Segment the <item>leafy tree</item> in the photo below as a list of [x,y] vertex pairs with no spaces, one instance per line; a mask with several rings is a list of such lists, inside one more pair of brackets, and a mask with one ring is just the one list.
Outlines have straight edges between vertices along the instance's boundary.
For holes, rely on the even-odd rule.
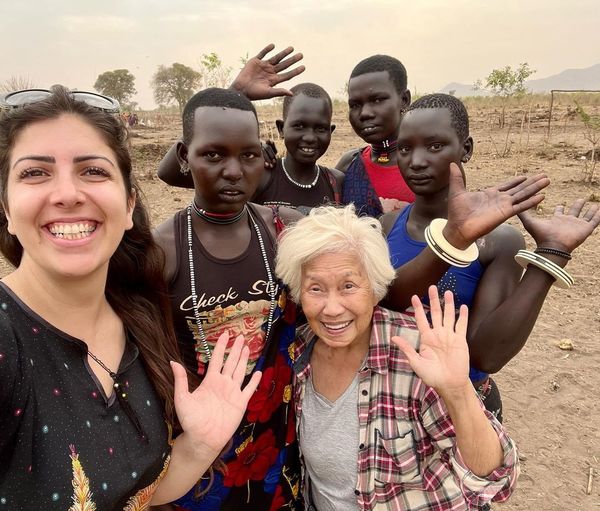
[[214,51],[211,54],[202,54],[201,65],[204,70],[204,79],[205,87],[219,87],[224,88],[228,86],[231,80],[231,74],[232,68],[228,66],[224,66],[222,61]]
[[168,67],[161,65],[153,77],[151,84],[154,91],[154,97],[156,102],[160,105],[167,105],[173,103],[177,104],[181,113],[186,103],[200,86],[202,74],[187,66],[180,63],[175,63]]
[[107,71],[99,75],[94,85],[94,89],[102,94],[115,98],[122,105],[128,104],[132,96],[137,92],[134,85],[135,77],[126,69],[119,69],[112,71]]
[[500,123],[502,129],[505,125],[505,111],[507,102],[509,98],[523,96],[527,91],[524,84],[525,80],[536,72],[529,67],[528,63],[521,63],[518,68],[513,70],[510,65],[500,69],[494,69],[485,79],[485,81],[479,80],[475,83],[475,89],[488,89],[493,95],[502,98],[502,109]]
[[11,77],[1,82],[0,83],[0,93],[6,93],[21,90],[28,89],[36,87],[34,83],[28,77],[18,76],[11,76]]

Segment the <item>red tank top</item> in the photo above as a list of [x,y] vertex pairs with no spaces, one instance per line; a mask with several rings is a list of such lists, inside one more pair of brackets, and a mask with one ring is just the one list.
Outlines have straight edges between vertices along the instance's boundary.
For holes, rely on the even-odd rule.
[[378,197],[387,198],[393,198],[401,201],[410,203],[414,202],[415,196],[404,180],[397,166],[385,166],[377,164],[371,160],[371,146],[367,146],[362,152],[361,157],[367,173],[372,185],[376,192]]

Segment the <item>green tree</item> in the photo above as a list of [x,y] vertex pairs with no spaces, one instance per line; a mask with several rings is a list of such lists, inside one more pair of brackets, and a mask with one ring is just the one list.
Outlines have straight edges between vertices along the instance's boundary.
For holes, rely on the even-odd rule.
[[129,104],[132,96],[136,94],[135,83],[135,77],[126,69],[118,69],[116,70],[103,72],[98,76],[93,88],[102,94],[116,99],[122,105]]
[[501,129],[505,126],[505,111],[507,102],[509,98],[523,96],[527,91],[524,84],[525,80],[536,72],[529,67],[528,63],[522,63],[514,70],[509,66],[499,69],[495,69],[486,77],[484,81],[478,80],[475,84],[475,89],[487,89],[495,96],[501,97],[502,102],[502,108],[500,122]]
[[593,115],[586,112],[579,102],[575,101],[576,107],[576,111],[583,124],[583,137],[591,144],[592,148],[589,153],[590,162],[588,163],[587,154],[585,161],[584,179],[592,183],[594,178],[594,173],[598,159],[598,147],[600,144],[600,114]]
[[216,53],[213,52],[209,54],[203,54],[201,60],[201,65],[204,70],[204,83],[205,87],[219,87],[224,88],[228,86],[231,80],[231,74],[232,68],[228,66],[224,66],[222,61]]
[[177,103],[180,113],[186,103],[200,86],[202,74],[187,66],[180,63],[175,63],[168,67],[161,65],[153,77],[151,84],[154,91],[154,97],[156,102],[160,105],[168,105],[172,103]]

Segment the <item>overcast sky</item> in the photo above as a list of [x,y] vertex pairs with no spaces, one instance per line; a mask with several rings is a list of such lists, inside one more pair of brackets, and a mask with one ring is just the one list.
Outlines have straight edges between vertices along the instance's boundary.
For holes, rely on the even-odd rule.
[[325,87],[332,95],[343,97],[342,90],[352,68],[361,58],[377,53],[391,54],[407,66],[410,88],[421,93],[436,91],[451,81],[470,83],[485,76],[494,68],[527,62],[538,72],[531,78],[542,78],[569,68],[584,68],[600,62],[600,13],[598,0],[417,0],[410,2],[400,0],[301,0],[297,1],[261,0],[169,0],[38,0],[28,1],[0,0],[0,82],[12,76],[26,76],[39,87],[61,83],[73,88],[91,90],[99,73],[125,67],[135,75],[138,93],[135,99],[143,108],[155,107],[149,83],[158,66],[179,62],[198,69],[202,53],[216,52],[226,64],[238,71],[240,55],[253,54],[271,41],[280,49],[290,44],[303,53],[307,71],[293,82],[312,81]]

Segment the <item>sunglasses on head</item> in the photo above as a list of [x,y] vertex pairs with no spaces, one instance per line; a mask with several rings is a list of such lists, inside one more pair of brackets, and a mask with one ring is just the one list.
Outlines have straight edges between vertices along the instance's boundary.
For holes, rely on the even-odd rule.
[[[45,89],[26,89],[5,94],[0,96],[0,106],[6,108],[18,108],[44,100],[52,95],[52,91]],[[116,99],[106,96],[91,92],[79,91],[69,91],[75,101],[80,101],[88,105],[108,113],[118,113],[120,110],[120,104]]]

